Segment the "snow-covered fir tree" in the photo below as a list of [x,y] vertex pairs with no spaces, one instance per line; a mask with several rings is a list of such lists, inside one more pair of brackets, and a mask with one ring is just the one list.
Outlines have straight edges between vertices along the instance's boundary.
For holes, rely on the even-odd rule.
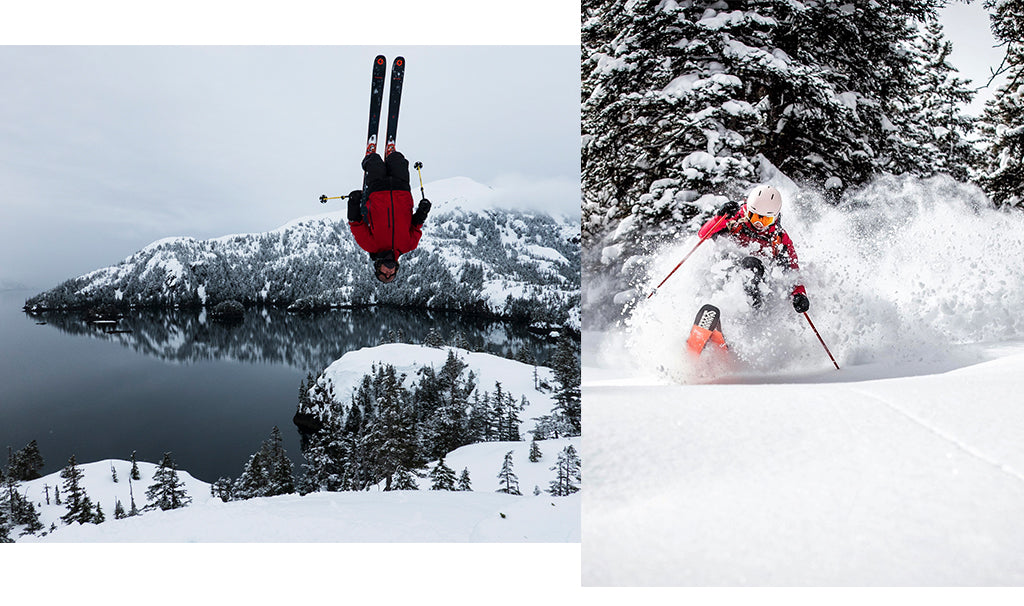
[[394,477],[399,468],[407,470],[417,468],[419,458],[417,450],[418,441],[413,410],[410,404],[407,390],[393,365],[387,364],[376,370],[374,383],[375,393],[376,416],[368,423],[366,443],[371,454],[374,476],[385,481],[385,490],[391,490]]
[[535,463],[540,461],[542,457],[542,453],[540,449],[535,435],[531,441],[529,453],[528,460]]
[[580,491],[581,473],[581,461],[574,447],[569,445],[559,453],[556,464],[550,469],[556,472],[555,477],[550,483],[548,491],[552,496],[567,496]]
[[431,490],[447,490],[452,491],[456,490],[456,478],[454,470],[447,466],[443,457],[442,457],[431,471],[429,476],[432,481]]
[[65,525],[74,522],[85,523],[89,521],[92,515],[91,502],[81,484],[84,474],[78,467],[74,455],[71,455],[66,466],[62,470],[60,476],[63,480],[62,486],[64,497],[64,501],[67,511],[60,519]]
[[471,480],[468,468],[464,468],[459,477],[457,488],[457,490],[462,491],[468,491],[472,490],[471,484]]
[[1001,70],[1007,79],[987,104],[979,122],[979,131],[986,146],[985,155],[977,175],[977,180],[996,205],[1024,208],[1024,0],[986,0],[985,7],[991,11],[992,31],[999,43],[1005,46],[1006,54]]
[[519,488],[518,477],[514,472],[513,455],[513,451],[508,451],[505,456],[503,462],[502,467],[498,475],[499,483],[499,487],[495,492],[505,493],[513,495],[522,495]]
[[945,39],[942,25],[937,19],[924,24],[921,34],[907,43],[916,68],[910,88],[912,93],[894,101],[902,111],[891,114],[894,122],[887,125],[889,160],[883,167],[894,174],[908,173],[927,176],[937,173],[946,173],[960,181],[968,181],[970,168],[979,162],[979,153],[970,137],[976,119],[964,114],[964,109],[974,97],[974,93],[969,87],[969,81],[956,75],[956,70],[948,61],[953,49],[951,42]]
[[132,451],[130,459],[131,464],[132,464],[130,472],[130,479],[135,481],[141,480],[141,475],[137,465],[136,458],[136,451]]
[[[917,24],[934,18],[942,0],[905,0],[883,3],[867,0],[844,2],[741,1],[583,0],[582,117],[584,271],[599,277],[587,286],[594,294],[583,316],[598,325],[617,314],[622,305],[606,305],[646,276],[652,251],[691,234],[710,211],[727,201],[741,199],[750,187],[778,169],[804,186],[819,188],[827,182],[852,187],[895,168],[929,175],[944,158],[922,153],[929,146],[950,145],[950,125],[959,125],[958,115],[945,116],[941,125],[920,123],[939,118],[910,102],[918,94],[920,58],[903,43],[917,39]],[[916,137],[909,146],[896,133],[912,127]]]
[[36,440],[32,440],[25,447],[18,451],[11,453],[9,450],[9,459],[7,472],[8,476],[19,481],[29,481],[40,477],[39,472],[45,464],[44,460],[39,450],[38,445]]
[[389,477],[390,490],[406,491],[411,490],[420,490],[416,478],[416,474],[402,465],[399,465],[393,475]]
[[283,438],[278,427],[274,426],[269,439],[263,442],[259,451],[251,455],[242,473],[232,487],[231,493],[234,499],[242,499],[295,493],[295,484],[293,472],[293,465],[283,447]]
[[171,457],[171,453],[166,452],[163,457],[153,477],[153,484],[146,490],[146,497],[150,502],[145,509],[158,508],[165,511],[184,507],[191,503],[192,498],[188,495],[183,481],[178,477],[175,465]]

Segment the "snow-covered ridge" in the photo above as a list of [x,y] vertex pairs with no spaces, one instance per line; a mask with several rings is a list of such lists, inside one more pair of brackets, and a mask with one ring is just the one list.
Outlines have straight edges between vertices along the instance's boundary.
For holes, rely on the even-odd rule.
[[373,278],[366,255],[355,243],[349,231],[344,210],[297,219],[266,233],[228,235],[207,240],[184,237],[163,238],[151,244],[114,266],[102,268],[66,282],[25,302],[28,310],[89,308],[102,304],[143,307],[207,307],[231,299],[254,305],[296,306],[301,309],[384,304],[445,309],[579,328],[580,246],[578,221],[565,217],[554,217],[542,212],[489,208],[487,204],[492,189],[461,177],[429,184],[434,208],[426,224],[419,249],[402,257],[402,273],[397,284],[382,286]]

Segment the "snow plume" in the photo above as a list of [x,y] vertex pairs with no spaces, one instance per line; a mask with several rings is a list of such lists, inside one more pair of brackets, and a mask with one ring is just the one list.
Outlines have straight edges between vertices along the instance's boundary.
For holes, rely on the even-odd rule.
[[[952,346],[1024,338],[1024,318],[1019,311],[1024,300],[1024,278],[1015,270],[1024,247],[1024,214],[993,209],[979,189],[942,176],[930,178],[884,177],[846,195],[840,205],[827,204],[819,195],[784,187],[783,225],[794,241],[802,265],[799,278],[806,287],[811,304],[809,315],[841,366],[871,366],[883,374],[896,363],[958,366],[967,360],[953,360]],[[644,298],[698,242],[693,236],[656,252],[639,302],[620,323],[623,341],[616,346],[641,367],[657,368],[674,380],[685,382],[706,378],[707,368],[697,369],[684,353],[684,343],[698,308],[705,303],[716,304],[722,311],[723,331],[736,361],[735,374],[781,375],[827,369],[832,365],[804,318],[794,312],[789,299],[791,280],[779,270],[770,270],[764,309],[751,311],[734,261],[741,252],[722,239],[706,241],[650,300]]]

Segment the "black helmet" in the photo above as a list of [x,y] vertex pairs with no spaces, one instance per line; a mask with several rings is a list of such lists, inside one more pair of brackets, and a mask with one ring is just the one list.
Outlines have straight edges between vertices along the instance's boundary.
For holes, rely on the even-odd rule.
[[375,277],[380,281],[384,283],[391,283],[396,277],[398,272],[399,266],[393,251],[388,250],[372,255]]

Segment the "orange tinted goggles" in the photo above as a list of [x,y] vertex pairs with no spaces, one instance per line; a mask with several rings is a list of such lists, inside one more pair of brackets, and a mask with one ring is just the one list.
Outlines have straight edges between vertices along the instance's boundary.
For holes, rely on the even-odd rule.
[[760,225],[761,228],[766,228],[775,222],[775,217],[766,215],[761,215],[751,212],[747,212],[747,218],[750,223]]

